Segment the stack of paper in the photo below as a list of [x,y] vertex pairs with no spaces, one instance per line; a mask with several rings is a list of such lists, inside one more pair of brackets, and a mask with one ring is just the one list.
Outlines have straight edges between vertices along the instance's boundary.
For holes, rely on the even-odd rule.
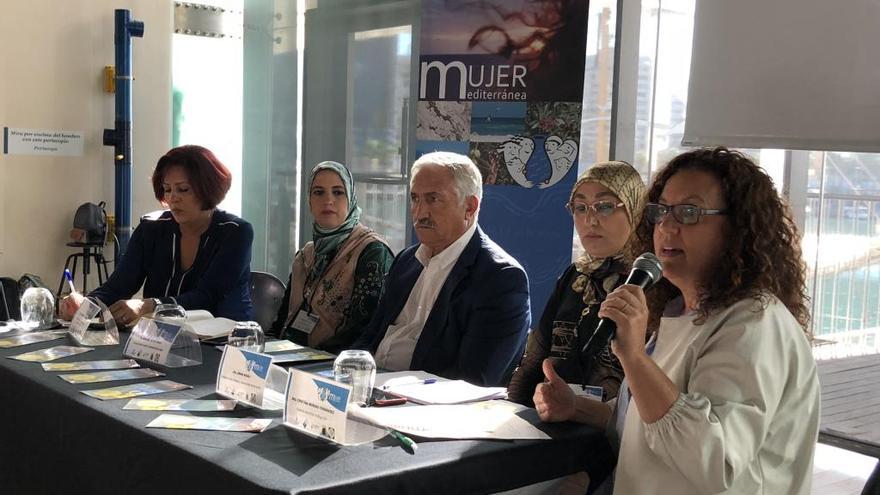
[[410,401],[423,404],[457,404],[494,399],[502,399],[507,397],[506,387],[482,387],[476,386],[462,380],[448,380],[437,378],[415,378],[407,380],[403,377],[399,377],[383,381],[383,385],[377,385],[384,393],[407,398]]
[[549,436],[518,415],[529,408],[506,401],[488,401],[459,405],[436,405],[386,408],[362,407],[352,404],[349,412],[352,419],[397,430],[405,433],[428,438],[448,438],[463,439],[476,438],[513,440],[518,439],[549,439]]

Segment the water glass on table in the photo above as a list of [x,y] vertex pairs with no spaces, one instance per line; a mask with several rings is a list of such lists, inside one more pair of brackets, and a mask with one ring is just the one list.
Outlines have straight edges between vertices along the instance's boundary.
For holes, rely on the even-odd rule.
[[40,287],[30,287],[24,293],[20,302],[20,309],[22,321],[30,327],[37,330],[43,330],[51,328],[56,325],[55,314],[55,302],[54,297],[48,289]]
[[153,314],[153,318],[157,320],[161,320],[182,324],[186,321],[187,315],[185,308],[176,304],[158,304],[154,309]]
[[252,321],[247,321],[243,322],[237,322],[234,328],[230,334],[227,341],[227,345],[254,352],[263,352],[265,347],[265,335],[259,323]]
[[369,352],[361,350],[343,350],[334,361],[334,380],[350,385],[352,389],[349,402],[366,404],[371,396],[376,374],[376,365],[372,356]]

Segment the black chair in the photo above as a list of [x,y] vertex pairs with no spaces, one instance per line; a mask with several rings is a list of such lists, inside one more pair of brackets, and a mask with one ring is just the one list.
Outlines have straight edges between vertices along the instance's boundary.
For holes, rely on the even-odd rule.
[[16,280],[8,277],[0,277],[0,321],[15,320],[20,320],[20,299],[19,286]]
[[[67,259],[65,263],[65,269],[69,269],[72,260],[73,266],[71,273],[76,280],[77,260],[82,257],[82,272],[83,276],[82,283],[82,294],[88,294],[87,283],[91,262],[93,259],[97,267],[97,272],[99,284],[103,284],[105,280],[109,278],[109,273],[106,260],[103,254],[103,243],[98,243],[67,242],[66,246],[77,248],[82,250],[82,252],[71,254]],[[66,280],[62,274],[58,289],[56,295],[59,300]]]
[[276,317],[283,300],[286,288],[284,283],[275,276],[267,272],[251,271],[250,284],[250,294],[253,304],[255,312],[255,319],[263,329],[266,334],[268,334]]
[[880,461],[879,459],[872,473],[869,477],[860,495],[880,495]]

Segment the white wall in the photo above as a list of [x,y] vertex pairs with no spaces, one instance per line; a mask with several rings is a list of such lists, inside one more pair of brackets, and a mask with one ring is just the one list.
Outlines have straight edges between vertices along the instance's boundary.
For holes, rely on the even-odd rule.
[[[107,201],[109,214],[113,214],[114,192],[113,148],[102,145],[102,129],[114,127],[114,95],[103,92],[102,81],[103,66],[114,65],[114,8],[131,9],[133,18],[145,23],[144,38],[133,38],[133,192],[132,219],[134,226],[142,213],[159,208],[148,180],[155,162],[170,147],[171,123],[171,56],[172,4],[170,0],[30,0],[4,1],[0,29],[0,126],[24,128],[82,131],[85,137],[83,157],[60,157],[0,155],[0,275],[17,277],[26,272],[38,274],[55,291],[65,259],[74,249],[66,247],[75,209],[80,203]],[[89,287],[95,287],[96,280],[89,280]]]

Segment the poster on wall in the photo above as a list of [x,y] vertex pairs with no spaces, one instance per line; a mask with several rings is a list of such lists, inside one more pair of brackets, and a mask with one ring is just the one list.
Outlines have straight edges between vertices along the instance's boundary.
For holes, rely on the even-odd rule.
[[422,5],[419,63],[419,100],[417,106],[417,156],[433,151],[450,151],[470,155],[483,175],[484,195],[479,218],[481,228],[524,266],[529,276],[534,326],[564,267],[572,261],[573,222],[564,207],[576,178],[584,78],[588,0],[423,0]]

